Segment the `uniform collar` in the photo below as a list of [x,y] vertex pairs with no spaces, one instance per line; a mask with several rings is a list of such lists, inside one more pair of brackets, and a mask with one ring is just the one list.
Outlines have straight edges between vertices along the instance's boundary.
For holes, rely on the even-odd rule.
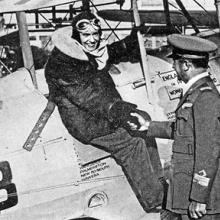
[[207,72],[204,72],[208,74],[208,75],[204,74],[201,78],[200,76],[198,80],[198,77],[197,80],[193,81],[193,83],[189,85],[191,85],[180,100],[180,102],[179,102],[177,107],[176,110],[176,112],[183,103],[184,103],[188,96],[194,92],[198,88],[204,84],[210,82],[212,82],[212,80],[209,75]]
[[184,85],[183,90],[183,95],[185,95],[195,83],[201,79],[206,77],[210,75],[209,74],[208,72],[204,72],[204,73],[199,74],[194,77],[191,79]]

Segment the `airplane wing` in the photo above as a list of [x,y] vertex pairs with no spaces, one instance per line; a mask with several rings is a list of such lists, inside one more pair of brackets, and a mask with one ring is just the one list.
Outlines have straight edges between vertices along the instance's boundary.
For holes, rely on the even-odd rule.
[[66,3],[76,2],[80,0],[0,0],[0,13],[11,12],[21,11],[25,11],[37,9],[49,7],[57,5],[68,4]]
[[[194,20],[195,24],[199,26],[203,26],[218,27],[218,20],[216,11],[209,11],[208,14],[204,11],[201,11],[189,10],[190,15],[191,15]],[[108,20],[115,21],[129,22],[133,22],[133,11],[129,10],[105,9],[107,10],[99,10],[97,14],[101,17]],[[139,10],[140,19],[142,23],[155,24],[166,24],[166,21],[165,14],[164,10]],[[173,25],[188,25],[189,23],[186,17],[179,11],[170,11],[170,18]]]

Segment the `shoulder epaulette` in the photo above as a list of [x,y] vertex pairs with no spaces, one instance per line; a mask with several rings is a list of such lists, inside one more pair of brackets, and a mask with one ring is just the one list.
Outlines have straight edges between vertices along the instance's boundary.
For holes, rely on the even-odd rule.
[[205,86],[207,87],[202,87],[201,86],[200,91],[204,91],[207,90],[211,91],[213,89],[209,86]]

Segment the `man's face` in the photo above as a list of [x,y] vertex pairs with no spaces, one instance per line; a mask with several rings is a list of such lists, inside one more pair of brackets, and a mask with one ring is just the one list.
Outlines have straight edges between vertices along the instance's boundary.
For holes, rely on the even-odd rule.
[[185,61],[181,59],[174,59],[173,62],[173,69],[176,71],[178,80],[183,81],[184,83],[188,82],[189,78],[186,70],[187,69],[186,66],[186,61]]
[[90,52],[94,51],[98,47],[100,40],[100,35],[97,29],[96,31],[92,26],[90,26],[84,31],[79,33],[80,36],[81,44]]

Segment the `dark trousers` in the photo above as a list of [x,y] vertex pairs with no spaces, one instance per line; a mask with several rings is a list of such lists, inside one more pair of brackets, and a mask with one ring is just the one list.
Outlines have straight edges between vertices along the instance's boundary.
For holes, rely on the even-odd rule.
[[[196,220],[191,218],[187,215],[183,215],[171,212],[172,211],[166,210],[162,210],[161,213],[161,220]],[[220,220],[220,214],[216,214],[214,215],[206,215],[201,218],[198,219],[202,220]]]
[[[220,220],[220,214],[216,214],[214,215],[206,215],[201,218],[198,219],[202,220]],[[182,215],[181,217],[183,218],[180,220],[195,220],[191,218],[190,218],[186,215]]]
[[111,153],[115,160],[122,168],[135,194],[145,211],[149,212],[157,206],[161,204],[163,196],[163,188],[159,180],[162,175],[162,170],[159,156],[156,141],[152,138],[148,138],[144,139],[139,137],[134,137],[130,136],[128,132],[122,128],[118,128],[114,133],[101,137],[92,140],[92,144],[106,151]]

